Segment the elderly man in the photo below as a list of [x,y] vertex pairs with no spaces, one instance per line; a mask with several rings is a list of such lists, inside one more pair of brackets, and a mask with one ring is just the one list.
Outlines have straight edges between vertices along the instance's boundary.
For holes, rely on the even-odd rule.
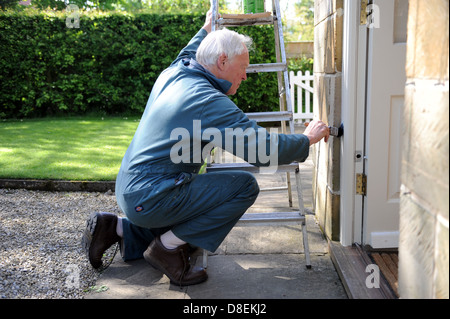
[[[276,154],[277,165],[304,160],[309,156],[309,147],[323,138],[328,139],[329,133],[327,125],[319,121],[312,122],[303,134],[270,134],[248,118],[227,96],[235,94],[242,81],[246,80],[246,69],[249,64],[248,48],[251,44],[251,38],[226,29],[211,32],[211,14],[209,11],[204,25],[168,68],[164,70],[155,83],[136,133],[124,157],[116,182],[116,195],[118,204],[127,217],[122,218],[106,213],[94,213],[90,217],[82,240],[93,268],[101,267],[103,253],[113,244],[120,241],[122,259],[129,260],[144,257],[146,261],[169,277],[172,283],[180,285],[191,285],[200,283],[208,279],[204,268],[191,266],[188,259],[194,246],[214,252],[239,219],[258,197],[259,187],[253,175],[242,171],[233,171],[198,174],[207,146],[223,146],[230,131],[239,129],[246,132],[246,138],[238,139],[243,148],[231,147],[230,151],[257,166],[269,165],[259,155],[251,154],[262,148]],[[239,149],[245,150],[242,154],[237,154]]]

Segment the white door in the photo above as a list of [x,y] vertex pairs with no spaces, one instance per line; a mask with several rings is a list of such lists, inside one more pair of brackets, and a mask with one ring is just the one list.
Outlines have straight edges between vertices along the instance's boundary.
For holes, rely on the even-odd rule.
[[369,7],[373,11],[369,19],[367,42],[366,103],[365,116],[365,141],[363,155],[364,172],[367,178],[366,196],[362,196],[362,243],[377,248],[398,247],[399,225],[399,202],[400,178],[402,118],[406,77],[405,67],[406,57],[406,37],[408,6],[408,0],[374,0]]

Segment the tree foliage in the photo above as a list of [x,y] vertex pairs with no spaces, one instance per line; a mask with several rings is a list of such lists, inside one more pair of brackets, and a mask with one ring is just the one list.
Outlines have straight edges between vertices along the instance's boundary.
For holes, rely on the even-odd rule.
[[[293,13],[288,19],[285,15],[284,24],[285,25],[284,29],[286,33],[286,41],[313,41],[314,37],[314,0],[296,0],[293,5]],[[284,12],[290,13],[289,9]]]

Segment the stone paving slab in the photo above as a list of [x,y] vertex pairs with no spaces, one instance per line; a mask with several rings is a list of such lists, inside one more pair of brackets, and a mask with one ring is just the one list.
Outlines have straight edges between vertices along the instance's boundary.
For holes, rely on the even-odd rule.
[[[106,291],[92,292],[85,297],[89,299],[250,299],[346,299],[347,296],[331,261],[328,255],[315,255],[311,257],[313,268],[309,270],[305,268],[302,254],[237,254],[235,255],[214,255],[209,257],[208,266],[208,280],[202,284],[186,287],[170,284],[169,279],[146,263],[143,259],[125,263],[118,257],[97,282],[97,287],[103,287]],[[197,264],[201,266],[201,258],[197,258]]]

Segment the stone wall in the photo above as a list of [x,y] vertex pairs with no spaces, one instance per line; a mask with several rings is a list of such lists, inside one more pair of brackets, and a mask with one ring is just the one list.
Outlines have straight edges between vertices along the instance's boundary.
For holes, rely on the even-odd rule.
[[[338,127],[341,122],[341,89],[343,18],[343,0],[315,0],[315,7],[314,80],[314,111],[316,119],[320,119],[329,125]],[[322,141],[314,146],[311,153],[315,166],[313,182],[314,209],[318,221],[327,237],[333,240],[339,240],[340,172],[340,140],[330,136],[328,143]]]
[[301,42],[287,42],[285,43],[286,55],[287,59],[300,58],[305,57],[309,58],[313,58],[314,56],[314,42],[312,41],[305,41]]
[[401,298],[449,298],[449,163],[449,0],[410,0],[408,27],[405,102],[402,161],[400,215],[399,274],[399,291]]

